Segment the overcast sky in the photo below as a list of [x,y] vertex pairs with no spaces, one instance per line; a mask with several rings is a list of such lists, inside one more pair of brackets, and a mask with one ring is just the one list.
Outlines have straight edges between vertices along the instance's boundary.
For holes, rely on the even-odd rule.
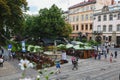
[[55,4],[60,8],[65,11],[69,8],[67,7],[69,7],[76,4],[81,2],[85,0],[27,0],[29,9],[30,10],[26,13],[33,14],[38,14],[38,11],[41,9],[45,8],[49,8],[54,4]]
[[65,11],[69,8],[68,7],[81,2],[81,1],[85,1],[83,0],[27,0],[29,9],[28,13],[31,14],[37,14],[39,10],[45,8],[49,8],[54,4],[55,4],[60,8]]

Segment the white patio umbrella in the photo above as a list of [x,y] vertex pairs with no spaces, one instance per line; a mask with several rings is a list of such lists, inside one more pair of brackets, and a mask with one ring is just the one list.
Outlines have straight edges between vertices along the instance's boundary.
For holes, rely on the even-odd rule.
[[30,51],[31,48],[35,46],[32,45],[28,45],[27,50],[28,51]]
[[72,44],[68,44],[67,43],[66,48],[72,48],[74,46]]
[[76,50],[84,50],[84,47],[80,47],[79,45],[76,45],[72,47]]
[[74,45],[85,44],[79,41],[72,41],[71,43]]

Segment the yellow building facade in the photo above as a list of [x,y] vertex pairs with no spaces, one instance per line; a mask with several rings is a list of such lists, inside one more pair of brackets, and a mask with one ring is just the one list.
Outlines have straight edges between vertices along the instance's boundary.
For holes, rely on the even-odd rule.
[[[94,24],[93,26],[94,20],[93,15],[95,10],[99,10],[99,9],[103,8],[103,6],[107,4],[106,1],[110,1],[110,0],[103,0],[106,2],[102,2],[101,4],[100,0],[87,0],[89,1],[85,1],[74,5],[70,7],[69,8],[69,23],[71,24],[73,32],[72,30],[72,34],[70,34],[70,37],[74,39],[79,38],[81,37],[79,36],[87,38],[87,40],[91,40],[92,39],[93,29]],[[111,0],[112,1],[114,0]]]

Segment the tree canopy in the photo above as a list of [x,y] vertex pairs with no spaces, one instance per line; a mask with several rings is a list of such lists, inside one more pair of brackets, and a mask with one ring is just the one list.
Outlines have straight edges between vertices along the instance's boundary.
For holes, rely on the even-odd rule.
[[52,5],[51,8],[48,9],[46,8],[40,10],[38,15],[32,16],[27,16],[26,18],[25,25],[26,23],[25,30],[27,33],[25,33],[26,36],[26,34],[30,36],[36,37],[39,38],[37,37],[44,38],[51,38],[62,37],[60,36],[68,37],[72,30],[70,25],[64,21],[64,17],[62,15],[63,13],[64,12],[55,5]]
[[4,35],[5,37],[5,33],[8,34],[9,34],[10,31],[11,33],[15,34],[21,31],[19,30],[23,28],[21,28],[23,24],[24,19],[23,21],[24,17],[23,16],[23,12],[27,10],[28,8],[27,9],[27,4],[26,0],[0,0],[0,19],[1,17],[0,22],[0,33]]

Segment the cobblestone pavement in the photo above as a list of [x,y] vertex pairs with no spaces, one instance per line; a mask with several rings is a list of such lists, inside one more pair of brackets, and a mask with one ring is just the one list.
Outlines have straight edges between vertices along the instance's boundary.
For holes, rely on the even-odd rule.
[[[50,78],[50,80],[119,80],[120,68],[120,50],[119,52],[118,57],[117,59],[113,58],[113,62],[111,64],[109,60],[109,54],[107,58],[108,59],[104,59],[104,57],[103,55],[101,60],[94,60],[93,58],[87,59],[79,59],[78,64],[78,70],[72,70],[72,64],[70,58],[72,57],[68,56],[68,58],[67,56],[69,63],[62,65],[61,66],[61,73],[57,74],[53,74]],[[18,62],[18,61],[16,60],[12,61],[5,61],[4,66],[5,67],[0,67],[0,80],[19,80],[17,79],[21,77],[21,75],[22,71],[19,69]],[[36,77],[37,73],[38,74],[36,70],[32,69],[28,69],[27,72],[26,70],[27,76]],[[50,71],[54,71],[55,73],[56,69],[55,67],[55,66],[48,69]],[[113,49],[111,50],[109,51],[112,52],[113,52],[117,49]],[[45,79],[40,79],[43,80]],[[117,50],[119,50],[118,48]]]

